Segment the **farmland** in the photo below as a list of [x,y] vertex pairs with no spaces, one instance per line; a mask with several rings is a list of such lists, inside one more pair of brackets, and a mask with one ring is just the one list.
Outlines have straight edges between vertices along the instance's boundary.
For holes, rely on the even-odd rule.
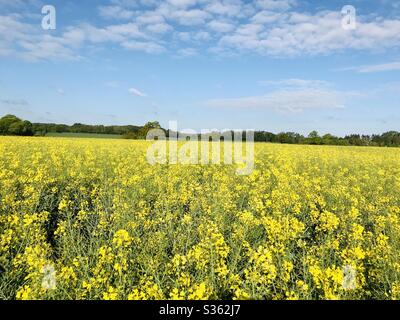
[[248,176],[237,176],[235,165],[150,165],[145,158],[149,142],[103,139],[0,137],[0,299],[130,299],[134,300],[171,299],[400,299],[400,149],[388,148],[255,144],[255,170]]
[[66,132],[62,133],[50,132],[46,134],[46,137],[50,137],[67,138],[88,138],[107,139],[121,139],[121,135],[113,134],[101,134],[93,133],[95,134],[85,133],[74,133]]

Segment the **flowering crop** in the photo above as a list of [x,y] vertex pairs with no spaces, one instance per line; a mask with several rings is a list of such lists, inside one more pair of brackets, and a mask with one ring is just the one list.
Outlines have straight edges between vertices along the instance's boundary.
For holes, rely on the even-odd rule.
[[149,165],[146,160],[148,142],[114,140],[0,137],[0,299],[305,299],[400,299],[400,149],[298,146],[255,144],[255,169],[249,177],[236,175],[236,165]]

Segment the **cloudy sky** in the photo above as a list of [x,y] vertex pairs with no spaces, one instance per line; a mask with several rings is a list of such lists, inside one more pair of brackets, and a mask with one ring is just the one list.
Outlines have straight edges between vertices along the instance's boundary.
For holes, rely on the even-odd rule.
[[[102,0],[47,1],[35,0],[0,0],[0,114],[11,113],[32,121],[67,123],[80,122],[94,124],[142,124],[147,121],[158,120],[166,128],[169,120],[178,120],[179,129],[262,129],[274,132],[293,131],[305,134],[315,129],[322,133],[330,132],[339,135],[351,133],[379,133],[390,130],[400,130],[400,1],[382,0],[315,1],[289,0]],[[43,5],[53,5],[56,10],[56,30],[43,30],[42,25],[42,9]],[[357,20],[356,29],[342,28],[343,17],[341,11],[344,4],[356,7]]]

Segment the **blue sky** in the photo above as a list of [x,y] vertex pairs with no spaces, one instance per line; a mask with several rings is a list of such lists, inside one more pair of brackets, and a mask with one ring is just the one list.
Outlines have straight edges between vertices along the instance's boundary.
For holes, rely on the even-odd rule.
[[[179,129],[261,129],[274,132],[294,131],[306,134],[312,130],[340,135],[352,133],[379,133],[390,130],[400,130],[400,53],[400,2],[384,0],[367,1],[235,0],[126,0],[82,1],[0,0],[0,114],[11,113],[35,122],[110,124],[140,124],[157,119],[165,128],[170,120],[178,120]],[[52,5],[56,8],[57,30],[43,30],[41,24],[43,16],[41,10],[44,5]],[[355,30],[343,30],[341,9],[345,4],[356,7],[357,23]]]

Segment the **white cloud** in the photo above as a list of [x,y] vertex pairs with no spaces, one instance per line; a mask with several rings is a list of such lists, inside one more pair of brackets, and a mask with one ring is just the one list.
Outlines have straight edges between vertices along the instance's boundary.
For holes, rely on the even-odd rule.
[[211,18],[211,15],[205,11],[197,9],[193,9],[191,10],[181,10],[173,11],[169,13],[169,18],[171,18],[175,20],[180,24],[186,26],[191,26],[200,25],[204,24],[207,20]]
[[110,2],[114,5],[132,9],[134,8],[138,8],[140,5],[141,4],[148,4],[153,0],[111,0]]
[[19,8],[23,7],[34,6],[39,7],[37,6],[41,5],[41,1],[37,0],[12,0],[14,1],[6,0],[0,0],[0,8],[8,7],[15,8]]
[[3,41],[4,43],[8,43],[26,38],[28,33],[33,33],[34,29],[31,25],[20,21],[17,17],[11,16],[0,16],[0,41]]
[[231,31],[235,29],[235,25],[227,22],[215,20],[212,21],[208,23],[208,27],[217,32],[226,33]]
[[332,89],[329,82],[321,80],[313,80],[292,78],[294,79],[284,79],[278,80],[260,81],[259,84],[272,90],[264,95],[234,98],[214,99],[206,101],[205,105],[210,107],[229,108],[258,108],[284,112],[299,112],[310,109],[327,109],[344,108],[346,99],[352,97],[359,96],[359,94],[354,92],[342,92]]
[[194,48],[185,48],[178,50],[178,57],[188,57],[193,56],[198,54],[198,51]]
[[400,61],[395,61],[397,62],[383,63],[384,64],[366,65],[361,66],[342,69],[343,70],[354,70],[360,73],[372,73],[390,71],[399,71],[400,69]]
[[289,9],[296,5],[296,1],[294,0],[256,0],[256,5],[261,8],[263,9],[270,10],[280,10],[284,11]]
[[206,101],[205,105],[209,107],[226,108],[237,108],[246,109],[250,108],[265,109],[269,109],[274,111],[287,112],[299,112],[311,109],[329,109],[344,108],[344,94],[333,90],[323,89],[299,89],[297,90],[282,90],[276,91],[260,96],[253,96],[237,98],[214,99]]
[[108,34],[111,38],[114,37],[125,36],[131,38],[146,38],[146,35],[142,32],[141,32],[136,24],[132,23],[129,23],[125,24],[107,26],[105,29],[97,29],[102,31],[105,30],[104,34],[106,35]]
[[[180,49],[189,46],[180,42],[191,42],[190,46],[202,46],[201,51],[227,55],[235,55],[249,53],[277,57],[316,55],[325,55],[348,50],[381,51],[400,48],[400,19],[381,17],[374,15],[365,16],[359,15],[356,30],[344,31],[341,26],[342,18],[340,11],[319,11],[312,13],[298,11],[296,0],[255,0],[251,2],[236,0],[171,0],[167,1],[149,0],[111,0],[106,4],[98,7],[98,13],[104,18],[113,19],[113,23],[98,25],[88,23],[68,26],[53,33],[44,33],[38,26],[29,23],[18,14],[0,16],[0,56],[16,56],[30,61],[51,60],[81,60],[80,51],[87,47],[105,46],[110,43],[119,45],[123,48],[153,53],[169,52],[175,56]],[[393,64],[384,64],[371,70],[397,70],[397,62]],[[358,72],[376,72],[364,68]],[[114,22],[121,19],[121,23]]]
[[130,88],[129,90],[129,94],[130,93],[135,96],[142,97],[146,97],[148,96],[144,93],[135,88]]
[[159,23],[155,24],[151,24],[146,27],[147,30],[153,33],[162,34],[173,30],[173,28],[169,25],[165,23]]
[[236,31],[239,34],[243,35],[247,35],[252,36],[264,30],[264,26],[260,24],[252,23],[248,24],[244,24],[239,27]]
[[259,84],[263,86],[271,86],[275,87],[276,86],[287,88],[320,88],[329,87],[330,83],[326,81],[320,80],[316,80],[296,79],[281,79],[283,80],[267,81],[260,81]]
[[183,45],[183,43],[191,42],[195,42],[200,43],[209,41],[213,38],[212,37],[210,33],[206,31],[200,31],[196,32],[174,32],[173,37],[177,42],[182,42],[181,45]]
[[18,53],[18,56],[27,61],[34,62],[41,60],[79,60],[81,57],[74,52],[71,48],[67,47],[63,40],[63,39],[55,37],[48,35],[40,37],[35,41],[31,41],[34,39],[25,39],[18,42],[19,47],[23,50]]
[[211,37],[210,33],[204,31],[200,31],[195,34],[194,33],[193,39],[197,41],[207,41],[211,39]]
[[246,35],[244,37],[243,26],[233,33],[222,37],[219,42],[219,46],[224,50],[228,49],[252,51],[263,55],[284,56],[291,56],[325,54],[351,49],[362,50],[379,50],[396,47],[400,46],[400,20],[392,20],[376,19],[370,22],[366,22],[366,18],[360,17],[357,25],[357,29],[352,31],[344,30],[341,26],[341,15],[339,12],[325,11],[314,15],[306,14],[291,14],[278,24],[270,28],[264,29],[256,24],[249,24],[246,31]]
[[111,19],[130,19],[135,15],[135,11],[125,9],[119,6],[101,6],[98,8],[100,16],[104,18]]
[[238,16],[241,12],[242,7],[242,3],[239,1],[213,1],[205,7],[205,10],[213,14],[229,16],[229,17]]
[[68,28],[68,30],[63,34],[63,38],[65,42],[74,47],[79,46],[83,44],[87,37],[84,30],[81,28]]
[[175,35],[178,39],[179,40],[185,42],[187,42],[191,40],[191,34],[188,32],[179,32],[175,33]]
[[124,48],[137,51],[143,51],[147,53],[154,54],[161,53],[165,51],[165,49],[163,46],[153,42],[132,41],[126,41],[121,44]]
[[160,14],[157,12],[148,11],[141,14],[137,16],[136,21],[138,24],[151,24],[164,23],[165,21],[164,17]]
[[185,8],[190,7],[195,5],[197,1],[195,0],[167,0],[167,2],[176,7],[183,8]]
[[36,62],[42,60],[78,60],[82,59],[78,52],[83,47],[88,44],[106,44],[110,42],[117,43],[124,48],[143,51],[149,53],[159,53],[165,50],[163,46],[158,43],[157,39],[150,39],[152,34],[160,34],[169,30],[168,25],[154,25],[152,29],[146,32],[140,29],[138,25],[131,22],[123,24],[113,24],[100,28],[87,23],[76,26],[67,27],[64,32],[57,36],[47,33],[41,32],[41,29],[37,28],[27,23],[21,21],[21,16],[17,15],[11,15],[9,16],[0,16],[0,56],[7,56],[12,55],[31,62]]
[[253,23],[260,24],[267,24],[272,23],[283,19],[287,16],[285,14],[269,11],[264,10],[257,13],[251,18],[251,22]]

